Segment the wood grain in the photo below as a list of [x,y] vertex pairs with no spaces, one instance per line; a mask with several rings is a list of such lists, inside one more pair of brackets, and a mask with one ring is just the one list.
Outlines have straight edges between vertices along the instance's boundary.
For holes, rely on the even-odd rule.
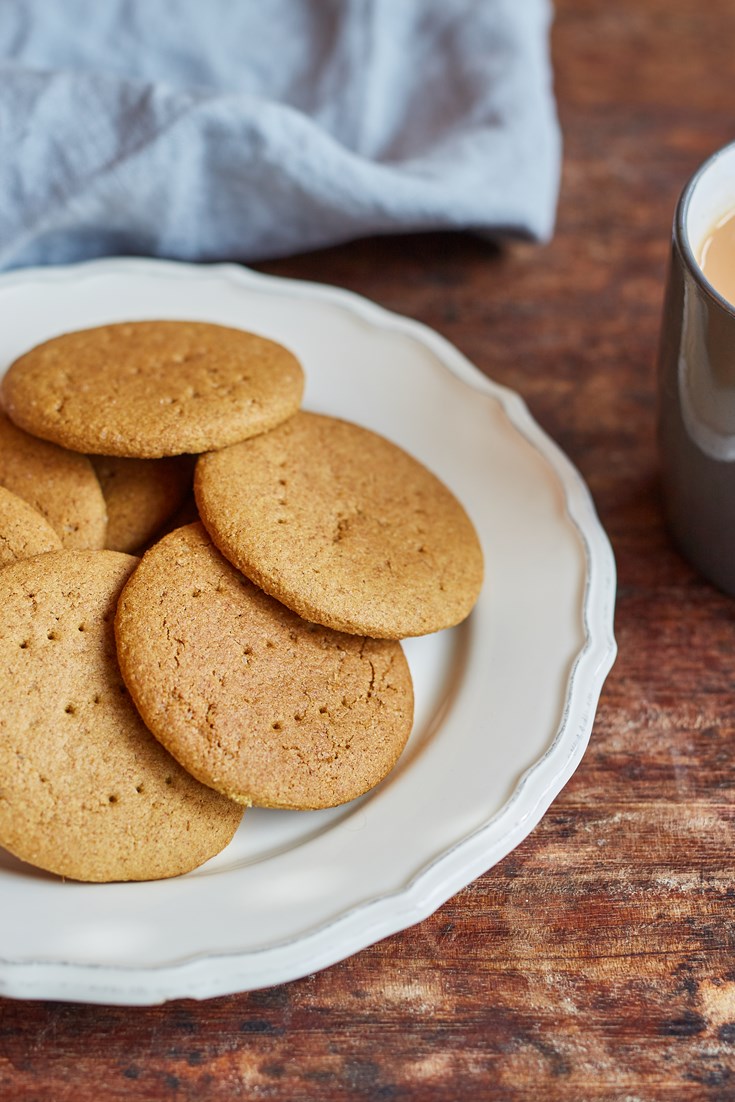
[[565,137],[565,163],[557,235],[546,249],[518,246],[501,252],[469,237],[442,235],[372,240],[264,266],[267,272],[342,284],[439,329],[492,377],[522,393],[539,422],[566,450],[588,482],[614,546],[620,575],[616,627],[621,654],[603,693],[588,755],[538,828],[513,854],[423,922],[318,975],[274,989],[203,1003],[181,1002],[143,1010],[5,1001],[0,1005],[0,1097],[15,1100],[158,1099],[464,1099],[627,1100],[735,1099],[735,951],[733,853],[735,604],[704,584],[670,546],[662,525],[654,444],[656,346],[671,219],[676,196],[697,163],[733,135],[734,5],[728,0],[618,0],[559,0],[554,36],[557,93]]

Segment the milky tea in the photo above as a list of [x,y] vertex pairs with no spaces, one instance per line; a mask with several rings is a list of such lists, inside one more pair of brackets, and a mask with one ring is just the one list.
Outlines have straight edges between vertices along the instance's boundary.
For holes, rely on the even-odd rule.
[[731,209],[714,224],[701,244],[697,253],[697,260],[707,280],[722,297],[735,305],[735,209]]

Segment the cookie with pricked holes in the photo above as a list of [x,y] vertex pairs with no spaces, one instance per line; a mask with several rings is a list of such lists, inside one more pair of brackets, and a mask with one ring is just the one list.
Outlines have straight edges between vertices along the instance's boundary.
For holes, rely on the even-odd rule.
[[79,452],[142,458],[199,453],[224,446],[271,429],[297,411],[303,392],[303,373],[297,358],[281,344],[242,330],[204,322],[157,320],[119,323],[69,333],[50,339],[27,352],[11,365],[2,382],[2,400],[12,420],[28,432]]
[[200,523],[173,532],[148,551],[121,594],[115,622],[119,662],[128,689],[148,727],[182,765],[204,783],[245,804],[294,809],[324,808],[349,801],[376,785],[395,764],[411,731],[414,694],[408,667],[399,642],[358,638],[308,623],[262,592],[231,566],[214,547]]
[[0,844],[24,861],[65,877],[86,881],[147,880],[173,876],[195,868],[222,849],[233,837],[243,809],[190,777],[147,730],[125,688],[116,659],[113,620],[119,592],[137,564],[136,558],[110,551],[58,551],[10,564],[0,574]]
[[433,473],[397,445],[359,425],[304,411],[266,435],[199,458],[195,474],[195,493],[200,515],[214,543],[227,558],[261,588],[306,619],[343,631],[380,638],[400,638],[425,634],[457,624],[469,614],[478,597],[483,579],[483,556],[478,536],[462,504]]

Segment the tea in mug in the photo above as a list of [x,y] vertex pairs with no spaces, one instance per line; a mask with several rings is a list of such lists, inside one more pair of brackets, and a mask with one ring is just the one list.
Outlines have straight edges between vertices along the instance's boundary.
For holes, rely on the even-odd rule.
[[700,247],[697,258],[700,267],[707,280],[722,297],[735,306],[735,209],[729,211],[715,223]]

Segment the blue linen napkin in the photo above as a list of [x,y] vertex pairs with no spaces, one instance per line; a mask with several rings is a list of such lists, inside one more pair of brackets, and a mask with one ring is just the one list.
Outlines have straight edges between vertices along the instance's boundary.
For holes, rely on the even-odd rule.
[[550,0],[73,0],[0,0],[0,267],[63,262],[109,254],[146,254],[193,260],[259,260],[374,234],[445,228],[547,239],[553,230],[561,153],[548,53]]

